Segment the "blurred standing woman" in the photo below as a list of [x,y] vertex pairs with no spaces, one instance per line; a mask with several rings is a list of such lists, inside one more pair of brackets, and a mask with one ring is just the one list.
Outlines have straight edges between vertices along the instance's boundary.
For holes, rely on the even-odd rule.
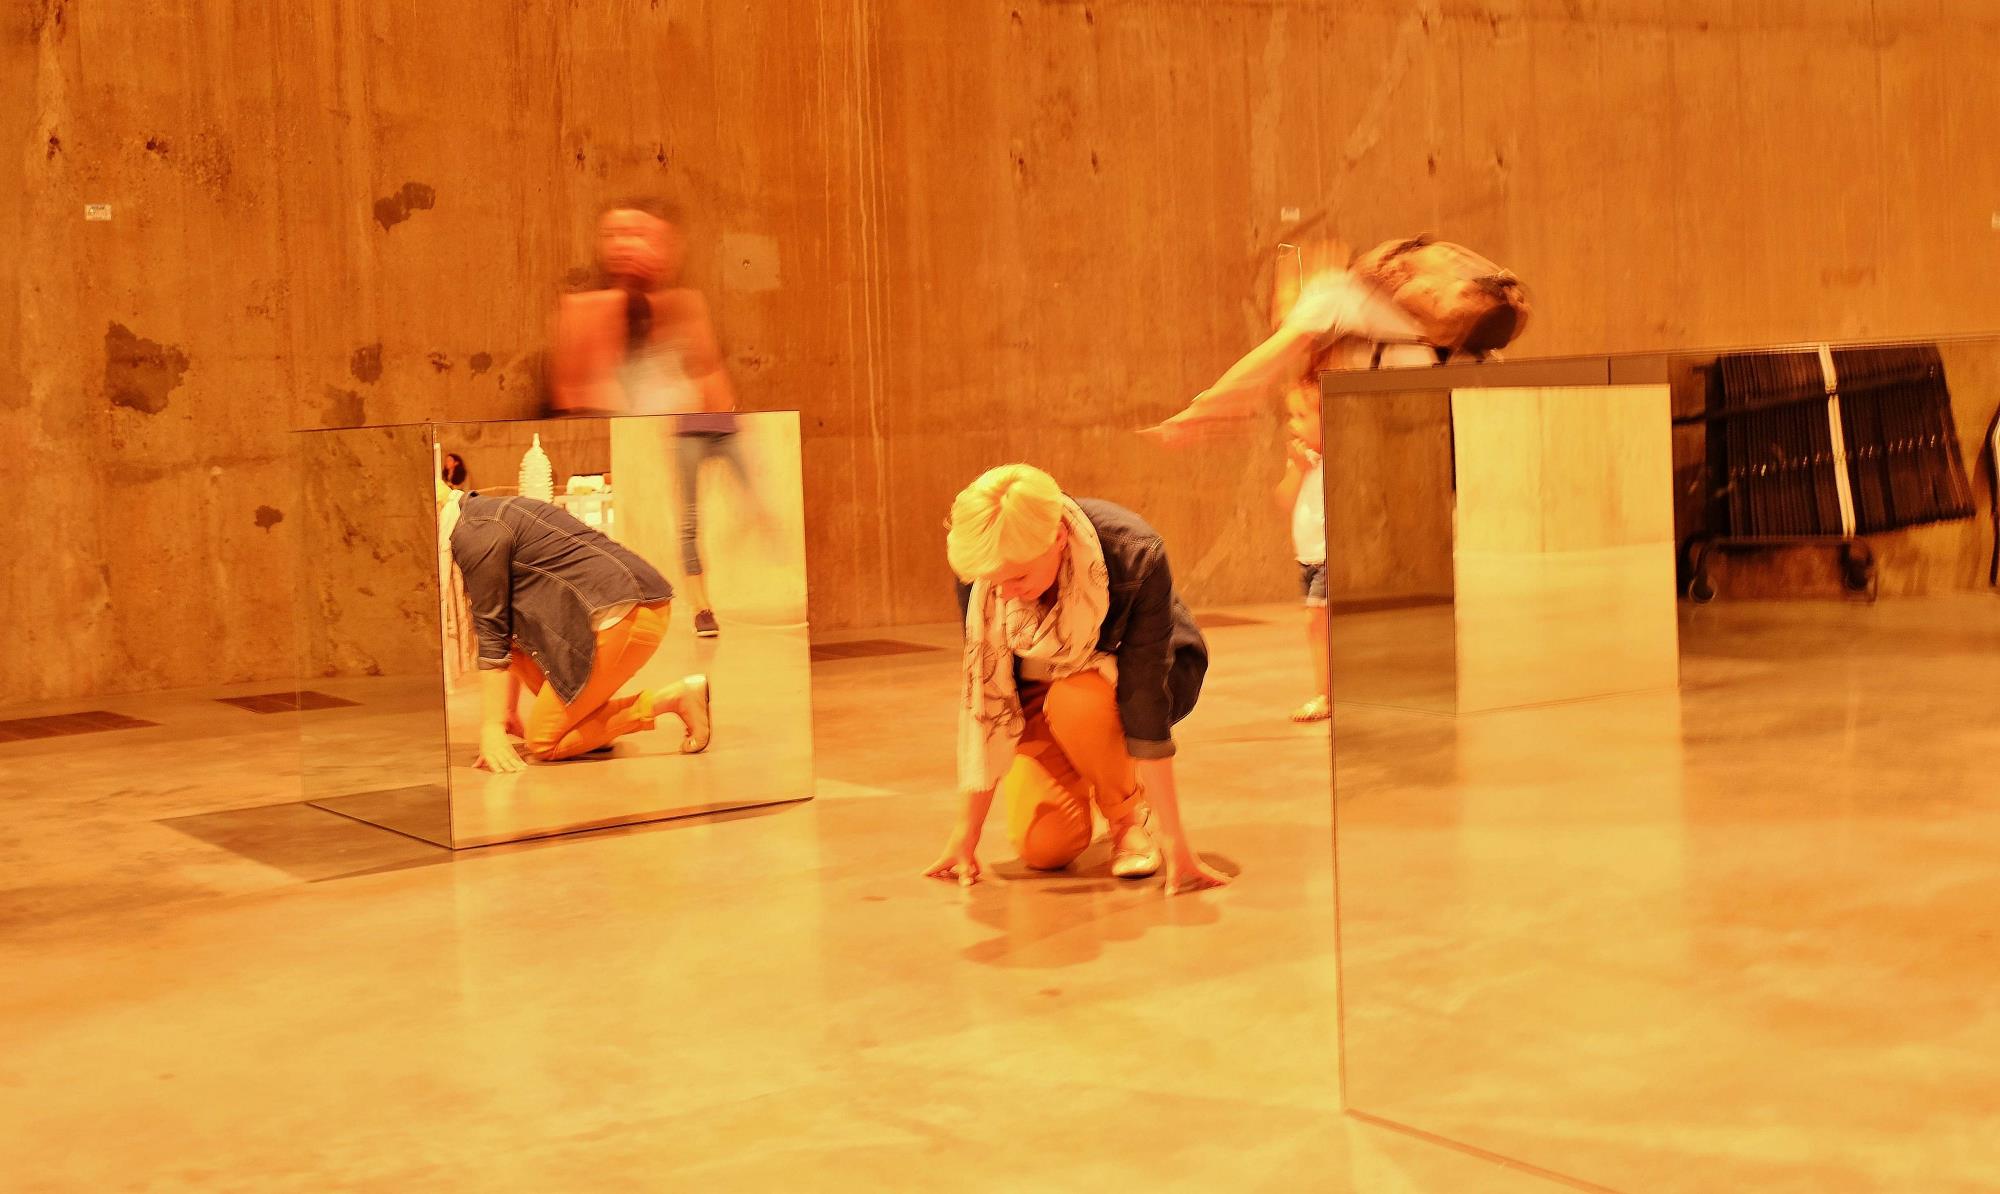
[[724,367],[707,305],[699,291],[680,285],[685,243],[677,211],[658,200],[634,199],[613,203],[600,214],[597,230],[598,284],[592,289],[564,296],[559,306],[555,339],[554,414],[676,414],[681,563],[699,637],[715,637],[719,632],[704,578],[706,569],[699,548],[699,474],[704,463],[716,460],[736,476],[755,513],[756,499],[737,443],[736,396]]

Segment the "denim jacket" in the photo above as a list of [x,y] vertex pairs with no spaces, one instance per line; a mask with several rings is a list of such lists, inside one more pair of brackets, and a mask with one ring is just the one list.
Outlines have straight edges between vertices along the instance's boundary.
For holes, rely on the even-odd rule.
[[477,637],[479,669],[496,670],[510,666],[510,648],[517,643],[538,665],[564,704],[572,702],[588,682],[595,658],[595,615],[610,607],[629,602],[645,604],[671,599],[673,587],[656,569],[627,548],[550,503],[524,497],[490,497],[473,494],[464,499],[461,517],[450,539],[453,556],[464,577]]
[[[1139,759],[1167,758],[1176,753],[1170,727],[1191,712],[1198,699],[1209,661],[1205,640],[1175,588],[1162,538],[1136,514],[1113,503],[1096,499],[1075,499],[1099,535],[1109,575],[1109,604],[1097,646],[1117,659],[1116,700],[1130,756]],[[970,585],[958,583],[961,623],[969,607]]]

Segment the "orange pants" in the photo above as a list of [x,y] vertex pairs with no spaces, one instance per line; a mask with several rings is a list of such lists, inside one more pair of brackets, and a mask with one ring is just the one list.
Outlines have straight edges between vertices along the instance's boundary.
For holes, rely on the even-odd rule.
[[512,654],[511,672],[535,697],[525,724],[527,755],[543,761],[556,761],[581,755],[609,743],[627,733],[654,728],[654,716],[644,693],[621,697],[614,695],[654,655],[668,625],[670,604],[637,605],[619,621],[597,632],[593,664],[589,679],[574,701],[564,704],[533,659],[517,649]]
[[1000,785],[1006,804],[1010,838],[1025,864],[1038,870],[1064,868],[1086,849],[1093,838],[1092,800],[1110,822],[1128,818],[1136,811],[1140,793],[1134,763],[1128,753],[1112,685],[1099,673],[1086,673],[1045,685],[1024,686],[1022,696],[1027,723],[1013,763]]

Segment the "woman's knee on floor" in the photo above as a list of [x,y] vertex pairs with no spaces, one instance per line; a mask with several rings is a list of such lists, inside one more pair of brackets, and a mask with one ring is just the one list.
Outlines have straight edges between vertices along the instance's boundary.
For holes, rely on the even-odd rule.
[[1114,686],[1100,674],[1093,672],[1071,677],[1051,684],[1043,707],[1050,733],[1080,777],[1080,792],[1092,795],[1107,819],[1115,822],[1134,814],[1138,791],[1135,765],[1129,754]]
[[1088,846],[1093,832],[1087,787],[1052,742],[1040,741],[1025,743],[1002,785],[1010,840],[1025,864],[1033,869],[1052,870],[1064,868]]
[[1091,828],[1087,812],[1080,816],[1076,809],[1044,805],[1029,822],[1016,843],[1022,862],[1033,870],[1060,870],[1074,861],[1090,844]]
[[549,707],[553,702],[538,701],[530,711],[523,727],[522,757],[539,761],[555,761],[556,749],[568,733],[571,723],[567,709],[560,706]]

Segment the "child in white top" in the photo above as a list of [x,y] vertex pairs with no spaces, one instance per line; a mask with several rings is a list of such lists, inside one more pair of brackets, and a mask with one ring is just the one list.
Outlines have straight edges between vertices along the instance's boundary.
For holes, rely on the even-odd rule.
[[1330,692],[1324,496],[1320,409],[1316,390],[1309,382],[1294,386],[1287,394],[1287,466],[1276,492],[1279,506],[1290,509],[1296,558],[1300,566],[1304,604],[1307,608],[1307,636],[1316,694],[1290,714],[1294,722],[1307,723],[1330,718]]

